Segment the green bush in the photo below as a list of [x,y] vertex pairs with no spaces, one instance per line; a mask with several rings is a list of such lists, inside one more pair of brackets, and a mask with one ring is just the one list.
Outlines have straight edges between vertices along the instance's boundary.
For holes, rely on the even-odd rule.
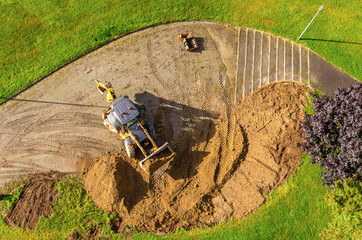
[[320,235],[323,239],[362,239],[362,182],[354,182],[351,178],[347,178],[342,185],[342,183],[338,181],[335,186],[335,189],[327,194],[325,198],[333,210],[333,214],[335,215],[335,219],[329,224],[328,228],[323,231]]

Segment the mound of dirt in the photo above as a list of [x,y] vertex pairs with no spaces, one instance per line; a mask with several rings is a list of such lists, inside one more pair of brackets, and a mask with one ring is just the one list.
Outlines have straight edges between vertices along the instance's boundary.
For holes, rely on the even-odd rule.
[[300,124],[304,117],[304,106],[306,103],[306,93],[311,90],[303,85],[287,82],[278,82],[258,90],[251,95],[247,96],[243,101],[238,103],[233,110],[235,114],[236,122],[238,126],[243,129],[248,145],[246,157],[230,179],[220,188],[220,194],[211,200],[215,207],[213,215],[210,219],[211,222],[218,223],[226,220],[232,217],[242,218],[257,210],[261,206],[265,203],[267,194],[277,187],[284,183],[289,176],[297,169],[300,163],[302,136]]
[[139,168],[138,163],[135,159],[130,159],[123,155],[115,153],[117,154],[108,154],[96,160],[89,169],[85,178],[85,188],[88,194],[94,201],[96,205],[97,205],[107,212],[120,211],[127,213],[148,191],[148,176],[143,170]]
[[85,177],[85,188],[98,207],[108,211],[118,211],[120,219],[119,230],[135,227],[139,230],[161,234],[176,230],[181,227],[189,229],[203,225],[210,226],[233,217],[244,217],[258,209],[266,200],[265,195],[283,183],[299,166],[300,146],[302,141],[300,127],[304,112],[305,94],[309,89],[301,85],[289,83],[276,83],[257,91],[238,104],[232,105],[225,99],[225,116],[218,119],[205,119],[197,128],[187,131],[181,131],[172,141],[172,147],[176,154],[169,156],[168,152],[156,159],[151,160],[145,165],[150,175],[146,174],[138,165],[138,159],[130,159],[119,154],[108,154],[97,160],[88,170]]
[[8,225],[15,225],[19,226],[23,228],[35,228],[37,224],[40,217],[50,217],[53,213],[53,204],[57,199],[57,192],[54,186],[55,183],[60,177],[65,175],[62,173],[44,173],[40,174],[37,174],[33,176],[28,180],[24,186],[21,194],[19,199],[11,209],[4,219]]

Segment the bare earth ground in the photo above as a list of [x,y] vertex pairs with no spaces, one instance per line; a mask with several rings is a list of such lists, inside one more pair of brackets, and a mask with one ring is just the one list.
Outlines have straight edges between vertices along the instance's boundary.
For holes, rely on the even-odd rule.
[[140,231],[152,232],[160,234],[169,232],[181,228],[195,228],[201,224],[209,226],[225,221],[232,217],[244,217],[258,209],[266,200],[265,196],[273,189],[283,183],[299,166],[300,146],[302,141],[300,123],[304,114],[305,94],[309,89],[303,86],[285,82],[270,85],[247,97],[246,101],[230,107],[230,117],[223,117],[201,124],[196,128],[178,136],[175,148],[176,155],[167,156],[166,154],[147,163],[149,175],[137,166],[137,159],[130,159],[120,154],[107,154],[92,164],[86,172],[85,179],[85,189],[99,207],[109,212],[118,211],[120,219],[120,231],[126,227],[131,228],[135,226]]
[[[22,94],[0,109],[0,177],[1,185],[25,174],[53,169],[60,171],[80,171],[85,173],[85,189],[99,207],[107,211],[119,211],[119,229],[136,226],[138,230],[163,234],[181,227],[192,228],[200,225],[213,225],[233,217],[243,217],[257,210],[265,201],[265,195],[278,186],[298,167],[301,141],[299,124],[303,117],[303,107],[307,88],[301,85],[284,82],[270,85],[257,91],[236,105],[231,103],[235,71],[237,36],[237,29],[216,23],[189,22],[170,24],[144,30],[124,37],[84,57],[59,71]],[[116,135],[108,131],[102,124],[101,113],[107,106],[105,98],[97,92],[93,79],[98,77],[104,81],[111,81],[118,95],[127,95],[136,102],[146,104],[148,120],[154,123],[159,145],[168,140],[175,154],[166,151],[146,163],[150,176],[139,168],[137,159],[128,159],[122,154],[123,143]],[[189,31],[197,38],[201,48],[195,52],[185,52],[176,34]],[[96,161],[88,166],[89,162],[98,157]]]
[[[164,116],[165,122],[158,122],[160,141],[167,140],[172,142],[180,132],[194,127],[196,123],[213,117],[224,109],[219,92],[218,71],[227,69],[226,74],[232,83],[235,71],[237,39],[237,29],[222,24],[195,22],[169,24],[147,29],[124,37],[108,45],[89,54],[50,76],[0,108],[0,186],[12,180],[31,173],[51,170],[64,171],[74,171],[81,160],[100,156],[107,151],[117,151],[124,145],[118,137],[105,129],[102,123],[101,114],[109,105],[96,89],[95,77],[112,83],[118,95],[127,95],[133,100],[146,105],[150,119],[157,115]],[[190,31],[198,40],[201,49],[192,53],[184,51],[182,41],[178,40],[177,33]]]

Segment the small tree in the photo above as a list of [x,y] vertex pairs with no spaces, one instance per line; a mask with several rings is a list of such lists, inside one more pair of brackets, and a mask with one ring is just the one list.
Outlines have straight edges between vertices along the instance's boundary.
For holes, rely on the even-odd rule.
[[362,84],[358,84],[345,88],[335,90],[336,97],[333,99],[326,96],[322,96],[315,92],[310,95],[312,100],[313,108],[314,113],[310,115],[306,114],[304,123],[302,125],[304,132],[304,141],[303,148],[311,157],[311,162],[319,164],[324,171],[321,173],[324,183],[333,188],[335,182],[339,179],[343,182],[344,179],[351,177],[356,181],[360,179],[362,175],[362,161],[361,163],[362,152]]

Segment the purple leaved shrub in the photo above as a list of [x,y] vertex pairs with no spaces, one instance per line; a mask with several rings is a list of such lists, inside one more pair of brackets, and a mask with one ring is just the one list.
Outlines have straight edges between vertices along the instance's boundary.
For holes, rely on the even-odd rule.
[[313,106],[314,114],[310,115],[306,114],[302,127],[304,131],[304,140],[303,149],[307,154],[311,156],[311,162],[319,164],[324,171],[321,173],[324,183],[333,189],[335,182],[339,179],[343,182],[344,179],[351,177],[356,181],[361,179],[362,173],[362,113],[362,83],[344,88],[338,89],[335,92],[336,97],[333,99],[315,92],[310,96],[313,101]]

